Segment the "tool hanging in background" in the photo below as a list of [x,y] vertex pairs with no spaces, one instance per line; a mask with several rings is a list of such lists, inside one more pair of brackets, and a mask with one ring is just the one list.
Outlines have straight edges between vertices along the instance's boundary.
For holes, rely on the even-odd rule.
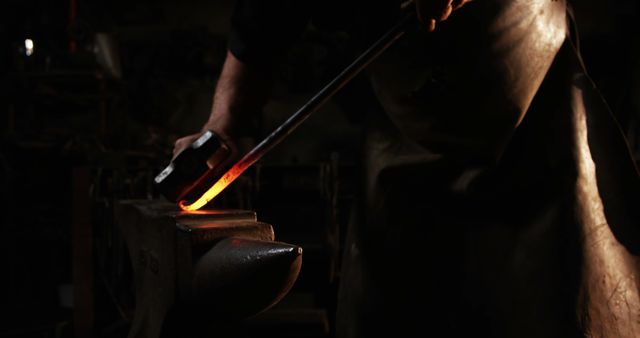
[[[403,36],[407,28],[416,21],[415,7],[412,0],[402,5],[404,11],[401,20],[397,23],[358,57],[338,75],[269,135],[237,162],[229,168],[220,168],[220,164],[230,153],[229,148],[210,131],[206,132],[188,147],[174,158],[169,165],[156,176],[154,180],[159,190],[168,200],[179,203],[180,207],[186,211],[194,211],[200,209],[215,197],[247,169],[266,154],[271,149],[280,142],[326,102],[396,41]],[[189,203],[185,198],[190,198],[197,191],[198,197]],[[207,191],[203,190],[210,186]]]

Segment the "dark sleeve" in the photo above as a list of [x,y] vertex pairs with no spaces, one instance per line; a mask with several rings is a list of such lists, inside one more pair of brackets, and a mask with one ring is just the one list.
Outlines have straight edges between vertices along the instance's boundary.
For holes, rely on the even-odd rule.
[[250,65],[267,65],[273,63],[302,33],[310,19],[311,11],[308,0],[236,0],[232,14],[229,41],[229,49],[232,54],[241,61]]

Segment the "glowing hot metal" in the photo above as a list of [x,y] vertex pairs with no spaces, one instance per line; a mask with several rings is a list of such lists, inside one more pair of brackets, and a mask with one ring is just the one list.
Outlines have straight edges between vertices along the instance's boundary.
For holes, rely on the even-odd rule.
[[250,153],[232,167],[197,200],[191,204],[185,204],[188,203],[184,200],[179,202],[180,208],[185,211],[195,211],[203,207],[220,193],[249,167],[259,159],[259,157],[255,157],[254,159],[248,158]]

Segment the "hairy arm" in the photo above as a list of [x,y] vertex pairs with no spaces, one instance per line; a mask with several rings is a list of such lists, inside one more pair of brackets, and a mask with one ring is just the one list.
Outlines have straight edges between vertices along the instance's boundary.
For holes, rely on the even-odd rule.
[[174,157],[201,135],[205,130],[210,130],[217,134],[219,138],[231,148],[233,160],[239,157],[242,146],[238,144],[239,140],[248,138],[255,129],[257,114],[261,111],[269,96],[271,85],[271,75],[269,70],[257,67],[251,68],[235,57],[231,52],[228,52],[215,90],[212,107],[208,121],[204,124],[200,132],[180,138],[175,143],[173,153]]

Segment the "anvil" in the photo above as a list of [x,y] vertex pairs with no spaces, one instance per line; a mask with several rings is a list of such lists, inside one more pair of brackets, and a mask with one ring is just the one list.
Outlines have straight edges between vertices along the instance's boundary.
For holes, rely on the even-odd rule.
[[176,337],[211,331],[216,323],[247,318],[266,310],[280,301],[292,287],[298,276],[301,267],[302,249],[297,246],[275,241],[272,225],[258,221],[255,212],[244,210],[209,210],[187,213],[179,211],[175,204],[160,201],[130,200],[118,202],[115,207],[116,221],[123,234],[129,252],[134,274],[135,286],[135,313],[129,334],[130,338]]

